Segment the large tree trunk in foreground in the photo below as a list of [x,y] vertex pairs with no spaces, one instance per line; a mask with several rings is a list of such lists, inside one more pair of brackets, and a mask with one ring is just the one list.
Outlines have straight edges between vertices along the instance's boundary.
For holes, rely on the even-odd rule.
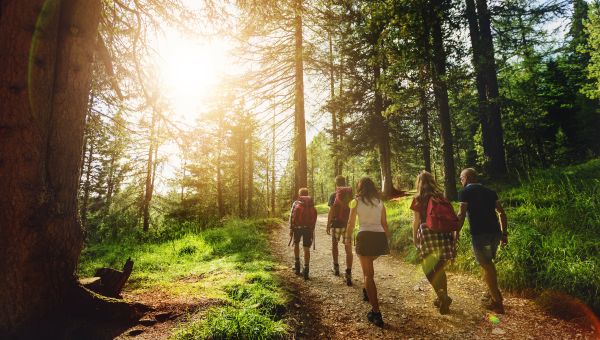
[[0,199],[0,288],[0,337],[13,333],[38,321],[50,312],[60,310],[68,293],[76,284],[74,273],[82,245],[82,231],[77,215],[77,195],[83,139],[84,121],[90,86],[92,55],[97,34],[100,10],[100,0],[78,1],[39,1],[2,1],[0,21],[0,101],[2,108],[0,115],[0,181],[2,188]]

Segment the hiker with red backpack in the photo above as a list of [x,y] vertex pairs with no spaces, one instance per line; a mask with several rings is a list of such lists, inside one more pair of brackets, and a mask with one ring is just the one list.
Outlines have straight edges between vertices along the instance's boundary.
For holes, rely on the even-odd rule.
[[299,191],[297,200],[293,202],[290,215],[290,237],[293,238],[294,244],[294,254],[295,258],[294,269],[296,275],[300,275],[300,268],[299,247],[300,239],[302,239],[304,254],[304,268],[302,274],[305,280],[308,280],[309,276],[310,248],[314,239],[314,233],[317,217],[317,211],[314,205],[314,201],[309,195],[308,188],[301,188]]
[[470,167],[461,172],[460,181],[464,188],[460,191],[458,196],[460,204],[459,221],[459,227],[462,227],[466,216],[468,216],[473,250],[475,258],[483,270],[486,283],[489,291],[483,302],[483,307],[499,314],[504,314],[503,298],[497,283],[497,273],[494,261],[499,244],[506,245],[508,241],[507,224],[507,217],[495,191],[484,186],[478,182],[476,171]]
[[352,188],[346,186],[346,178],[340,175],[335,178],[336,187],[336,191],[330,195],[328,203],[329,209],[326,233],[332,236],[332,250],[333,266],[332,271],[335,276],[339,276],[338,245],[340,238],[345,246],[346,261],[345,280],[348,286],[352,286],[352,275],[351,271],[353,258],[351,244],[351,240],[347,240],[344,235],[349,217],[350,211],[349,203],[353,198]]
[[456,257],[456,241],[458,237],[458,219],[451,204],[445,197],[441,189],[431,174],[423,170],[417,177],[416,184],[416,192],[410,208],[413,212],[413,221],[412,225],[413,235],[413,241],[420,255],[423,270],[429,282],[433,288],[437,296],[433,303],[439,310],[440,314],[447,314],[452,300],[447,293],[447,279],[445,271],[445,265]]

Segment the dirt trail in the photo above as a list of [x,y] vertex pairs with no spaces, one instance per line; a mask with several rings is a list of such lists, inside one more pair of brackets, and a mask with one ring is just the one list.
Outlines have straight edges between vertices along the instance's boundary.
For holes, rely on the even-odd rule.
[[[600,339],[600,334],[593,329],[547,315],[530,300],[505,294],[505,314],[494,316],[480,306],[480,298],[485,290],[483,281],[473,276],[453,273],[448,274],[449,295],[454,299],[448,315],[441,315],[433,306],[434,293],[419,267],[408,263],[392,255],[379,258],[375,263],[375,279],[378,289],[381,310],[386,324],[383,330],[372,325],[365,319],[371,305],[362,301],[363,280],[360,265],[355,257],[353,269],[354,285],[350,287],[346,286],[342,277],[335,277],[331,271],[331,240],[325,231],[326,215],[320,215],[316,226],[316,250],[311,249],[310,278],[307,282],[292,273],[293,257],[292,248],[287,246],[289,239],[289,229],[285,224],[271,236],[272,249],[282,264],[280,274],[288,283],[294,298],[291,313],[296,317],[295,334],[296,338],[363,339],[531,339]],[[345,265],[342,246],[340,245],[340,268],[342,272]]]

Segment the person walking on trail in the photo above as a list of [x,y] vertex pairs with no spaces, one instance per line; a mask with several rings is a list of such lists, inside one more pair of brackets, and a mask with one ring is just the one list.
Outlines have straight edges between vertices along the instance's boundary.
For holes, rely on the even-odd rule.
[[356,199],[352,200],[350,204],[350,215],[346,230],[346,239],[348,244],[351,240],[357,217],[359,222],[359,230],[356,239],[356,250],[361,266],[364,278],[365,288],[363,288],[363,294],[364,300],[370,302],[372,309],[367,315],[368,321],[380,327],[384,327],[384,322],[380,311],[376,286],[374,280],[374,262],[379,256],[389,254],[389,231],[387,223],[385,207],[380,195],[371,179],[365,176],[358,182]]
[[439,310],[440,314],[447,314],[452,300],[448,295],[447,280],[445,269],[447,263],[456,257],[456,241],[458,237],[458,219],[450,203],[446,200],[440,187],[430,173],[423,170],[416,178],[416,192],[410,208],[413,212],[413,221],[412,225],[413,241],[420,255],[422,268],[429,282],[433,288],[437,296],[433,303]]
[[332,250],[333,268],[332,270],[334,275],[339,276],[338,248],[338,244],[341,238],[346,256],[346,262],[345,279],[348,286],[352,286],[352,266],[353,258],[351,245],[351,241],[347,242],[345,236],[345,232],[350,213],[350,209],[349,204],[353,197],[352,188],[346,186],[346,178],[340,175],[335,178],[336,191],[330,195],[328,203],[329,208],[326,233],[332,236],[331,240]]
[[468,216],[472,241],[472,248],[476,260],[483,269],[485,281],[488,287],[490,299],[484,302],[484,307],[499,314],[504,314],[503,298],[497,284],[497,273],[494,261],[499,244],[506,245],[508,241],[507,224],[507,218],[504,210],[498,199],[497,193],[478,182],[476,171],[470,167],[461,171],[460,180],[463,188],[459,193],[460,210],[458,215],[459,219],[459,229],[463,224],[466,216]]
[[293,202],[291,210],[289,223],[290,225],[290,238],[293,238],[294,244],[294,255],[295,259],[294,268],[296,275],[300,275],[300,254],[299,245],[301,238],[304,251],[304,267],[302,274],[305,280],[308,280],[309,276],[310,248],[313,242],[314,237],[314,233],[317,217],[317,212],[313,200],[310,196],[307,188],[300,188],[297,200]]

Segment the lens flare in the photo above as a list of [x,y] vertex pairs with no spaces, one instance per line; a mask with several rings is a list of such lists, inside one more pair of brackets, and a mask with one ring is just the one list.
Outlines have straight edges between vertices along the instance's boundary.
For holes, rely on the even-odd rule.
[[500,319],[494,314],[488,314],[488,321],[494,325],[496,325],[500,324]]

